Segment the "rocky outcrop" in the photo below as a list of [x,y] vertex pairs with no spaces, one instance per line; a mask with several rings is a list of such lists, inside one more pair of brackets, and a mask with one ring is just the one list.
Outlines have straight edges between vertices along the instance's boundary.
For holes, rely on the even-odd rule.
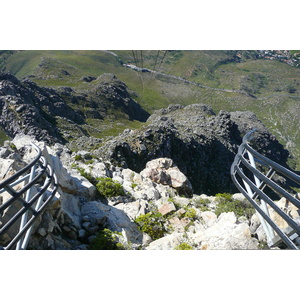
[[179,194],[184,195],[188,197],[191,197],[193,193],[192,185],[190,183],[187,177],[179,170],[177,166],[176,167],[171,159],[164,158],[160,158],[148,162],[145,169],[140,172],[141,176],[148,178],[157,183],[165,185],[169,185],[177,190]]
[[149,118],[146,124],[142,129],[133,131],[127,130],[119,136],[109,141],[94,153],[115,163],[139,172],[145,168],[147,162],[154,159],[164,157],[172,159],[184,175],[188,177],[196,193],[216,194],[220,191],[234,193],[236,189],[231,180],[229,170],[243,135],[253,128],[257,128],[258,132],[254,141],[256,150],[276,161],[284,164],[289,154],[276,139],[256,117],[252,112],[238,112],[232,113],[221,111],[217,114],[207,105],[199,104],[187,105],[189,106],[171,105],[167,108],[156,111]]
[[[96,157],[91,157],[91,153],[85,152],[72,153],[67,148],[60,144],[56,144],[50,147],[43,142],[33,141],[42,149],[43,154],[58,176],[59,188],[55,197],[34,228],[28,249],[89,249],[91,241],[105,228],[117,233],[117,240],[123,244],[125,249],[143,249],[147,250],[162,249],[175,249],[185,243],[194,249],[258,249],[258,241],[250,230],[250,219],[237,217],[234,212],[225,212],[217,216],[214,211],[216,207],[216,197],[192,194],[189,198],[179,196],[177,181],[174,188],[174,178],[171,171],[175,171],[180,178],[185,178],[181,183],[185,188],[190,188],[188,180],[174,164],[170,159],[165,158],[149,162],[148,166],[157,175],[153,176],[146,171],[138,173],[129,169],[116,166],[109,162]],[[19,135],[12,142],[6,142],[4,147],[0,149],[1,156],[0,173],[2,179],[12,174],[31,160],[35,154],[28,145],[33,138],[26,136]],[[101,196],[91,182],[94,176],[108,177],[122,185],[124,193],[118,196]],[[158,225],[164,233],[163,237],[156,239],[142,229],[137,221],[139,216],[146,216],[153,214],[152,219],[159,218],[159,223],[150,227],[154,230]],[[1,203],[6,201],[2,194]]]
[[0,76],[0,125],[9,137],[13,138],[19,133],[35,136],[39,140],[52,144],[56,142],[64,143],[70,140],[84,136],[89,136],[88,129],[90,128],[99,132],[99,128],[86,124],[86,119],[102,120],[109,115],[108,110],[121,112],[125,118],[132,120],[146,121],[149,115],[137,102],[133,100],[126,85],[112,74],[104,74],[96,78],[89,76],[82,78],[88,86],[86,92],[78,92],[74,89],[69,87],[61,87],[56,90],[52,88],[42,87],[36,84],[28,77],[20,81],[12,75],[1,71]]
[[150,114],[143,109],[137,102],[133,100],[131,96],[125,83],[119,80],[115,75],[109,73],[105,73],[100,76],[94,81],[95,86],[92,90],[92,93],[99,97],[103,98],[111,104],[116,109],[120,109],[126,114],[127,114],[130,120],[137,120],[143,122],[145,122],[150,115]]
[[83,121],[81,117],[72,110],[53,89],[39,87],[34,83],[28,79],[20,81],[12,75],[1,72],[0,75],[0,124],[5,131],[10,137],[14,137],[19,133],[35,136],[37,139],[42,140],[48,143],[63,142],[64,140],[59,130],[56,125],[56,116],[64,118],[74,123],[75,119],[78,124]]

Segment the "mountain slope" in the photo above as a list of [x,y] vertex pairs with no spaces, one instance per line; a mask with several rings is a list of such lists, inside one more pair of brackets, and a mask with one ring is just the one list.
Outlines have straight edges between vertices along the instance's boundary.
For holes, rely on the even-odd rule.
[[[128,94],[146,111],[150,113],[157,109],[163,108],[175,103],[186,105],[196,103],[202,103],[210,105],[216,113],[222,109],[230,112],[250,110],[258,117],[290,152],[292,156],[291,165],[299,170],[300,154],[299,116],[300,112],[299,102],[300,98],[300,69],[290,65],[294,63],[294,55],[286,52],[254,51],[143,51],[22,51],[6,54],[5,60],[2,64],[2,68],[20,78],[27,76],[38,85],[56,88],[69,87],[78,95],[90,95],[91,88],[97,81],[82,81],[83,77],[89,76],[97,78],[105,73],[112,73],[127,86]],[[140,124],[133,122],[129,118],[119,115],[118,110],[114,109],[106,114],[102,123],[95,119],[87,124],[92,127],[91,135],[103,138],[107,135],[113,135],[127,128],[138,128]],[[115,132],[109,125],[107,130],[100,133],[97,129],[103,122],[107,125],[119,123]],[[72,103],[65,97],[66,103],[75,110],[82,111],[82,106]],[[127,65],[133,65],[138,68],[131,68]]]
[[[72,88],[62,87],[56,90],[46,87],[42,87],[27,78],[20,81],[14,76],[0,71],[0,124],[8,136],[13,137],[18,133],[22,133],[35,136],[39,140],[43,140],[49,143],[58,142],[64,143],[82,136],[89,136],[97,130],[100,131],[102,121],[111,110],[115,115],[118,111],[120,119],[125,118],[129,120],[145,121],[150,115],[140,107],[130,96],[124,83],[116,79],[116,77],[110,74],[106,74],[93,79],[96,83],[91,89],[90,94],[76,93]],[[97,121],[100,123],[97,129],[94,123]],[[114,124],[104,126],[111,128]],[[90,122],[95,126],[89,125]]]

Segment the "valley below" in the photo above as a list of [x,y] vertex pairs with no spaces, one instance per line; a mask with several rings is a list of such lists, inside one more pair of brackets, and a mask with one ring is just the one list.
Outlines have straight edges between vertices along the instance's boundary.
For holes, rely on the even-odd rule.
[[[44,222],[36,228],[30,245],[30,249],[101,249],[105,247],[148,250],[157,249],[267,249],[266,238],[257,219],[244,198],[239,194],[230,177],[230,167],[244,135],[252,129],[258,129],[252,144],[257,151],[276,162],[295,171],[300,172],[300,69],[298,65],[299,55],[297,51],[161,51],[120,51],[63,51],[28,50],[24,51],[0,51],[0,157],[2,166],[0,173],[2,180],[9,172],[15,172],[30,155],[26,146],[31,140],[39,144],[57,169],[61,181],[59,194],[43,217]],[[108,182],[119,187],[119,194],[111,194],[100,188]],[[286,187],[296,194],[300,187]],[[231,206],[222,210],[222,205],[227,201]],[[116,243],[107,243],[111,236]],[[217,232],[222,232],[222,240]]]

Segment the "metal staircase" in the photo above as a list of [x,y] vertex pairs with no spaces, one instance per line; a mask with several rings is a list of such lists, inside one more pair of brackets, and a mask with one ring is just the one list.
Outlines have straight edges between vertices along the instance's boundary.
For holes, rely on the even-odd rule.
[[[42,156],[41,151],[33,142],[31,146],[37,153],[36,157],[26,166],[11,176],[0,183],[0,249],[5,250],[13,249],[20,250],[26,249],[29,241],[34,224],[50,202],[57,190],[57,179],[52,169],[48,164],[44,156]],[[4,193],[8,193],[9,199],[3,203],[1,199]],[[10,218],[5,218],[5,214],[9,209],[13,212]],[[5,241],[3,246],[1,241]]]
[[[283,188],[273,180],[275,174],[280,176],[299,186],[300,184],[300,176],[269,159],[260,154],[248,144],[253,137],[253,133],[257,130],[255,129],[245,135],[233,163],[231,167],[231,177],[236,186],[240,191],[255,208],[267,237],[267,242],[270,247],[278,246],[282,245],[291,249],[300,249],[300,220],[298,217],[293,219],[285,210],[276,205],[276,203],[264,191],[266,187],[270,188],[272,193],[278,195],[277,200],[284,197],[287,203],[294,205],[299,211],[300,207],[300,200]],[[284,228],[280,228],[274,219],[274,213],[272,218],[270,212],[270,207],[289,225]]]

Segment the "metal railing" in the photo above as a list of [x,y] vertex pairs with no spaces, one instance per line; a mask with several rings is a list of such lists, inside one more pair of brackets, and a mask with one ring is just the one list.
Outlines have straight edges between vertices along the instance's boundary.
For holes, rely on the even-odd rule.
[[[11,176],[0,183],[0,196],[7,192],[9,199],[3,203],[0,202],[0,241],[5,240],[5,245],[0,245],[0,249],[5,250],[13,249],[20,250],[26,249],[34,224],[50,202],[57,190],[57,180],[56,176],[44,157],[42,156],[41,151],[35,144],[31,143],[32,148],[37,152],[37,156],[26,166]],[[4,217],[6,213],[9,209],[15,212],[8,218]],[[21,185],[24,185],[19,189],[17,190],[13,188]]]
[[[272,192],[279,196],[278,200],[283,197],[298,209],[300,209],[300,201],[295,197],[275,182],[272,178],[276,174],[298,185],[300,184],[300,176],[260,154],[252,148],[249,144],[253,134],[256,130],[256,128],[245,135],[233,163],[231,167],[231,176],[234,183],[239,190],[255,208],[267,237],[267,242],[269,246],[277,246],[283,243],[289,248],[294,249],[299,249],[300,221],[298,218],[294,219],[278,206],[264,191],[266,187],[270,188]],[[289,225],[284,229],[280,228],[270,216],[269,206]]]

